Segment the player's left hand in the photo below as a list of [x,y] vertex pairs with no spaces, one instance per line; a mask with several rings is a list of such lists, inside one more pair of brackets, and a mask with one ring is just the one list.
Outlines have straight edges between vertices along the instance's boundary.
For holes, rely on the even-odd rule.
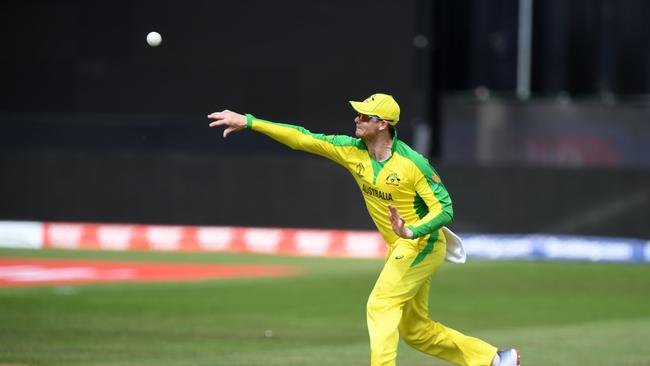
[[396,207],[389,203],[388,207],[389,211],[388,212],[388,216],[391,222],[392,228],[395,233],[399,236],[403,238],[409,239],[413,238],[413,232],[409,228],[405,227],[405,220],[401,216],[398,211]]

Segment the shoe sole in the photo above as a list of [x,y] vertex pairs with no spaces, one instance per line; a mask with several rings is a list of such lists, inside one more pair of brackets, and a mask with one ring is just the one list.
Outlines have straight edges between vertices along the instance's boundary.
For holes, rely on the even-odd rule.
[[518,349],[514,349],[516,353],[517,357],[517,366],[520,366],[520,353]]

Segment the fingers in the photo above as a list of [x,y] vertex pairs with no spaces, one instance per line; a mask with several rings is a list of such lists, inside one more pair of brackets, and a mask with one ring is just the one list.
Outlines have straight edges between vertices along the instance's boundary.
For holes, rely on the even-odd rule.
[[[399,213],[397,208],[390,203],[388,206],[388,213],[389,219],[394,232],[401,237],[408,237],[408,233],[404,230],[405,221]],[[411,236],[412,238],[412,233]]]
[[404,220],[399,213],[396,207],[390,204],[389,203],[388,208],[389,208],[388,215],[392,225],[395,231],[400,231],[404,223]]
[[225,138],[232,132],[236,130],[236,128],[234,127],[229,127],[225,129],[223,133],[223,137]]
[[213,121],[209,123],[209,127],[225,126],[226,128],[223,132],[223,137],[226,138],[229,134],[245,129],[247,124],[247,117],[243,115],[227,110],[224,110],[220,112],[214,112],[207,115],[208,120],[209,119]]
[[212,113],[207,115],[207,118],[210,119],[215,120],[224,118],[223,117],[221,112],[214,112]]
[[220,112],[214,112],[207,115],[208,120],[209,119],[216,120],[221,120],[226,118],[228,114],[229,114],[233,113],[229,110],[226,109]]
[[398,211],[396,207],[391,204],[388,205],[389,211],[389,218],[390,216],[391,220],[396,219],[401,219],[401,216]]
[[207,114],[207,118],[212,120],[214,121],[209,124],[209,127],[214,127],[228,125],[228,121],[226,112],[230,112],[227,110],[225,110],[221,112],[214,112],[208,115]]

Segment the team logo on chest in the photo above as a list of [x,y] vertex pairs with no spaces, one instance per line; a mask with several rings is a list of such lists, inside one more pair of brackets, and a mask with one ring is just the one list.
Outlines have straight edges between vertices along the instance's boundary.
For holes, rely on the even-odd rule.
[[397,174],[398,173],[392,173],[388,175],[386,179],[386,184],[388,185],[395,186],[399,186],[399,184],[401,180]]

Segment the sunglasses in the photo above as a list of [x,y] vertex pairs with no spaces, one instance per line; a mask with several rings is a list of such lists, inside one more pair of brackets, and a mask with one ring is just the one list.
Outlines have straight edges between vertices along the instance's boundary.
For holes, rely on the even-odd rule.
[[375,119],[379,121],[382,120],[389,121],[387,122],[392,122],[392,120],[390,120],[382,119],[381,117],[372,115],[362,114],[364,113],[359,113],[358,116],[360,122],[367,122],[371,120],[371,119]]

